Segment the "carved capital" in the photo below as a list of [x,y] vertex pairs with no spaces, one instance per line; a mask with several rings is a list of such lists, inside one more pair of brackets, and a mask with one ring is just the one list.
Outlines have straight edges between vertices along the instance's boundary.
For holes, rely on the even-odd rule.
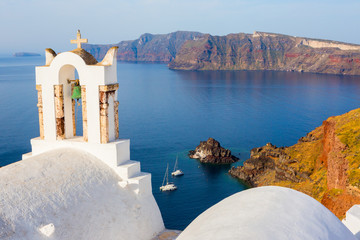
[[112,91],[116,91],[119,87],[119,85],[117,82],[116,84],[104,85],[99,86],[99,91],[106,92]]

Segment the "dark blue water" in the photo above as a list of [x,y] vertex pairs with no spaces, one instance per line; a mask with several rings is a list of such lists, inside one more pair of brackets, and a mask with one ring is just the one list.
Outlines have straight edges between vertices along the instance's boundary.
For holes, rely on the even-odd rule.
[[[360,106],[360,77],[263,71],[232,71],[188,72],[168,70],[165,64],[136,64],[118,63],[120,138],[131,138],[131,156],[133,160],[141,161],[142,170],[152,173],[153,192],[161,211],[167,228],[182,229],[203,211],[224,198],[246,188],[241,183],[226,174],[230,166],[220,166],[205,165],[187,157],[188,150],[193,149],[203,140],[213,137],[242,158],[240,163],[248,158],[250,149],[271,142],[277,145],[291,145],[296,143],[299,138],[319,125],[329,116],[338,115]],[[22,154],[30,151],[30,139],[39,135],[38,130],[37,102],[34,66],[44,64],[42,57],[20,58],[8,58],[2,57],[0,63],[0,165],[5,165],[20,159]],[[176,192],[164,193],[158,191],[162,182],[167,162],[172,167],[176,158],[179,154],[179,165],[185,174],[182,178],[173,179],[178,188]]]

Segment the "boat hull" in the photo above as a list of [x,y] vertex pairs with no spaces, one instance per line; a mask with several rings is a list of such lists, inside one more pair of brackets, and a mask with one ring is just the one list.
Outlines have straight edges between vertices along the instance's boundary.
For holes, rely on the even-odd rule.
[[170,183],[166,185],[160,187],[160,191],[173,191],[177,189],[177,187],[173,184]]
[[185,174],[180,170],[177,170],[173,172],[170,174],[173,176],[181,176]]

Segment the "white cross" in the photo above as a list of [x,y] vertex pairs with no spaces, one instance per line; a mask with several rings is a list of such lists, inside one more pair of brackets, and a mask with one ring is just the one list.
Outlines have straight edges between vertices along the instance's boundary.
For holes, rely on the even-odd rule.
[[81,39],[80,29],[79,31],[78,29],[77,34],[77,39],[75,40],[71,40],[72,45],[73,44],[77,44],[77,48],[81,48],[81,43],[87,43],[88,41],[88,39]]

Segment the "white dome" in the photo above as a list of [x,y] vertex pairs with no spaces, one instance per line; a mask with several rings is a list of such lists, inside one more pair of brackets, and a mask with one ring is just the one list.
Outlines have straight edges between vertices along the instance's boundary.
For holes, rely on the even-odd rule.
[[72,149],[58,149],[0,168],[0,238],[11,239],[45,239],[50,235],[50,239],[150,239],[164,228],[160,212],[152,194],[137,195],[130,190],[119,186],[120,177],[109,167],[95,157],[85,152]]
[[247,190],[233,195],[223,200],[207,210],[195,219],[180,235],[176,240],[209,239],[225,239],[268,240],[279,240],[283,239],[302,240],[337,240],[341,239],[346,240],[356,240],[355,236],[342,224],[340,220],[321,204],[314,199],[304,194],[294,190],[280,187],[271,186],[269,187],[260,187]]

